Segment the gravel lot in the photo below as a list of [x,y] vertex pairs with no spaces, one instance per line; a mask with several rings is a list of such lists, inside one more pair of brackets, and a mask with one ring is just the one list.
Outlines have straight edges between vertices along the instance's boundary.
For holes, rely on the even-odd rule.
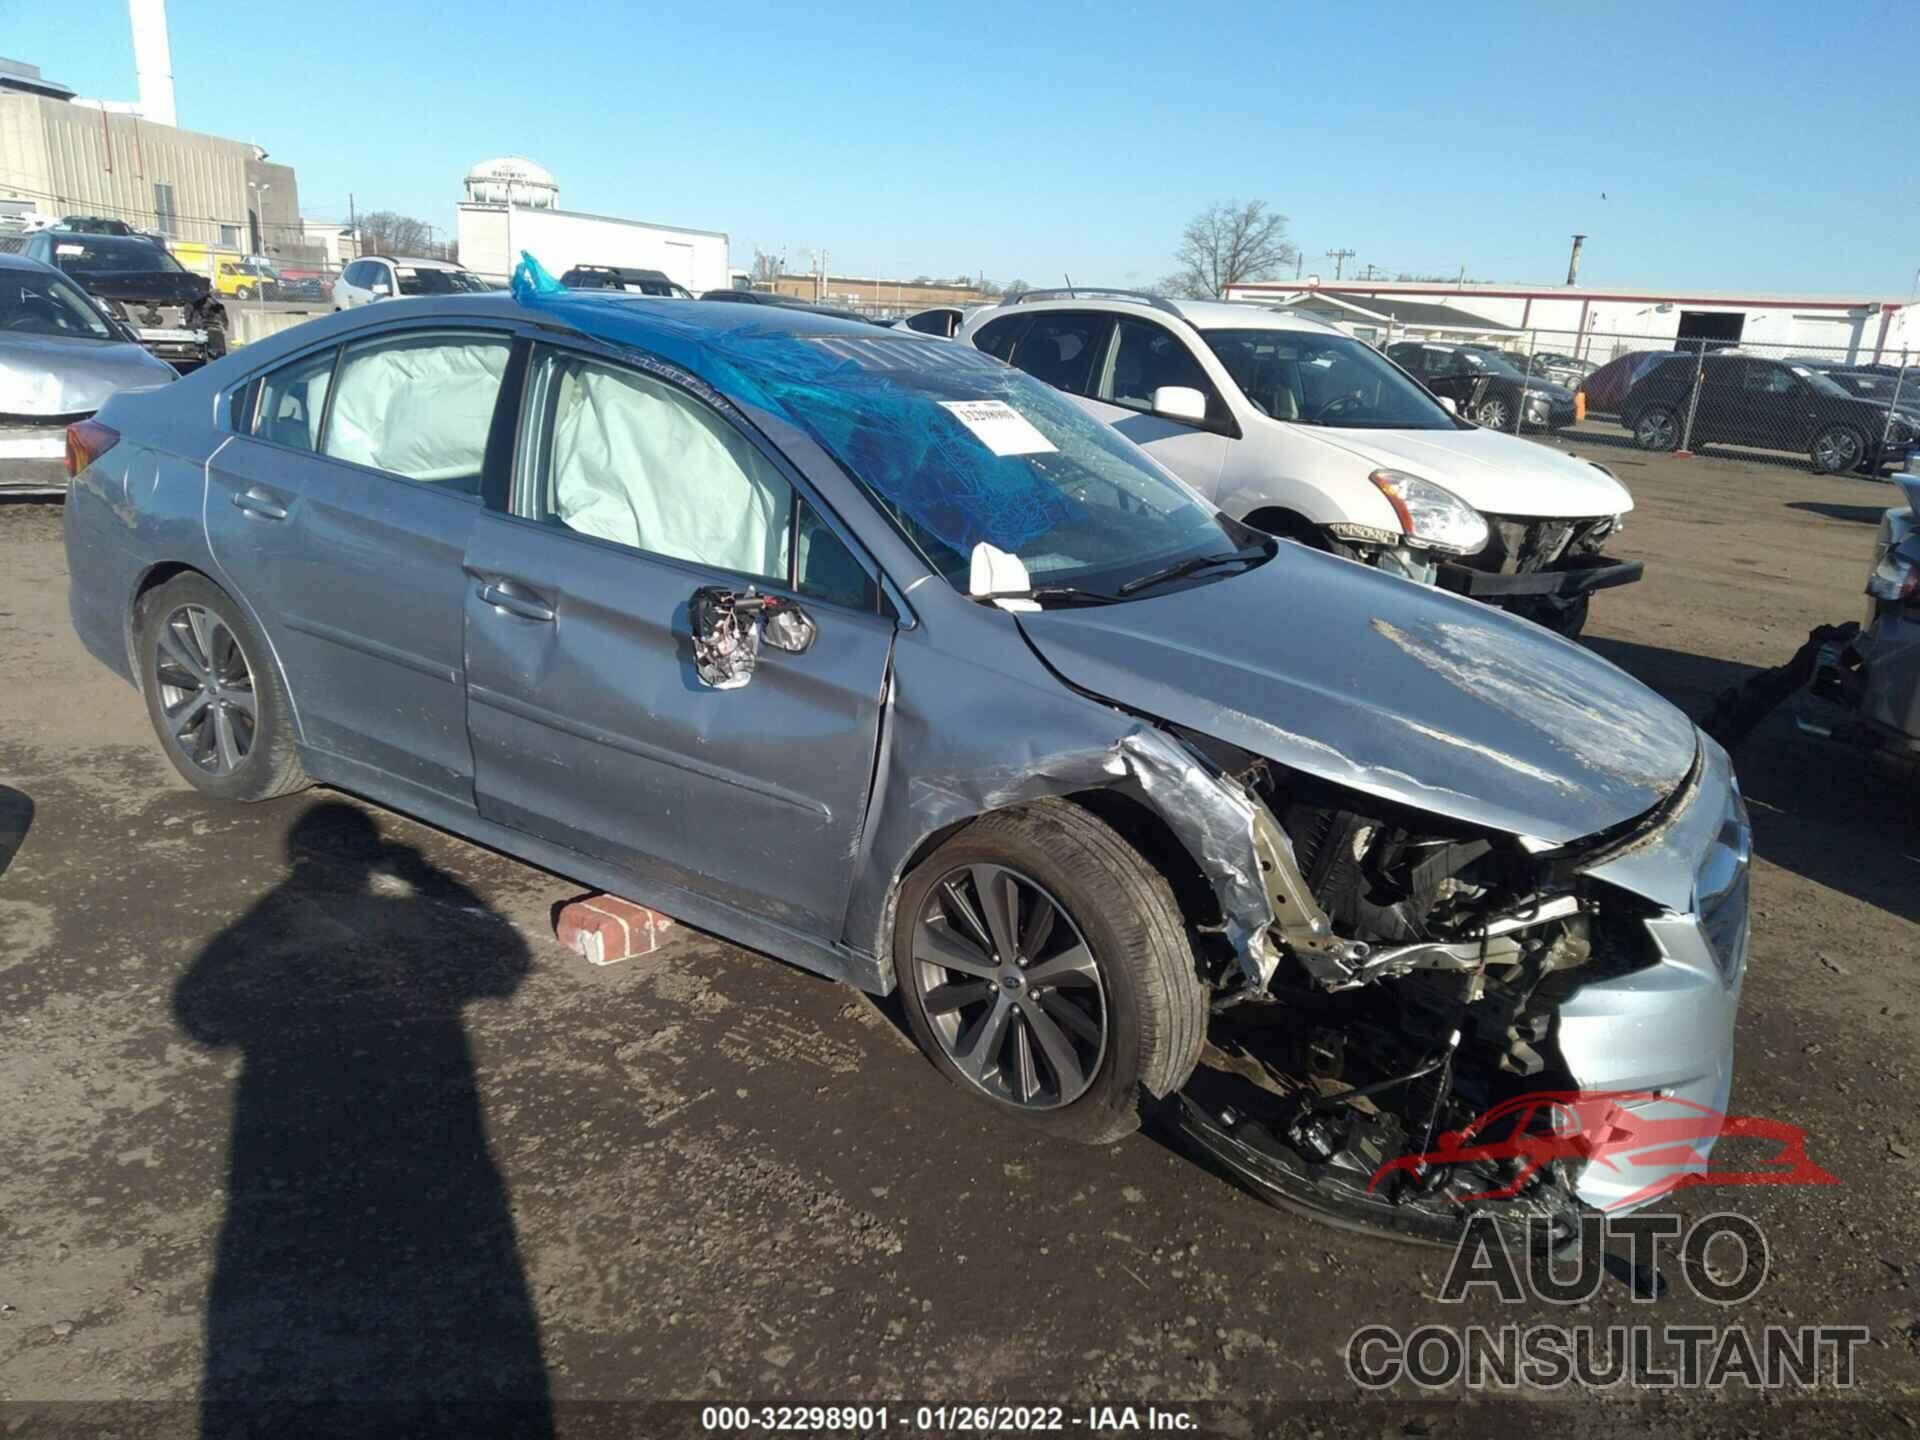
[[[1038,1142],[948,1090],[902,1035],[887,1006],[694,932],[647,959],[595,970],[552,941],[549,912],[578,886],[326,791],[248,809],[222,809],[188,791],[159,756],[137,696],[84,655],[69,631],[58,507],[0,505],[0,1401],[162,1401],[190,1429],[195,1399],[456,1398],[553,1402],[563,1432],[596,1414],[567,1402],[675,1398],[1299,1402],[1259,1420],[1212,1412],[1230,1434],[1318,1423],[1353,1396],[1341,1355],[1360,1324],[1570,1322],[1547,1306],[1438,1305],[1446,1255],[1343,1234],[1265,1208],[1148,1137],[1092,1152]],[[1796,1425],[1895,1434],[1920,1395],[1920,1128],[1913,1096],[1920,984],[1920,779],[1801,737],[1775,716],[1740,758],[1756,825],[1755,940],[1741,1024],[1735,1110],[1799,1123],[1837,1187],[1693,1189],[1674,1207],[1689,1216],[1737,1209],[1766,1228],[1772,1267],[1762,1293],[1734,1317],[1680,1295],[1649,1308],[1610,1285],[1572,1323],[1864,1323],[1858,1398],[1794,1409]],[[1592,646],[1696,714],[1719,689],[1792,653],[1812,625],[1858,615],[1868,540],[1891,486],[1719,459],[1683,461],[1608,450],[1639,502],[1617,549],[1648,564],[1646,582],[1595,601]],[[1506,1428],[1564,1433],[1629,1419],[1664,1433],[1771,1430],[1787,1411],[1734,1390],[1519,1405]],[[1482,1409],[1407,1392],[1411,1409],[1373,1411],[1327,1433],[1434,1433],[1481,1424]],[[348,1334],[325,1328],[345,1295],[365,1320]]]

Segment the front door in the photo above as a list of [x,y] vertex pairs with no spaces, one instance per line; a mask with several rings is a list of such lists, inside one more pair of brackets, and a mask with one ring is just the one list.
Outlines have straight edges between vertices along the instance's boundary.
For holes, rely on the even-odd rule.
[[206,523],[214,557],[255,611],[283,664],[306,743],[467,805],[473,786],[463,687],[464,557],[481,505],[481,476],[491,420],[511,345],[503,334],[443,331],[382,336],[296,360],[261,379],[250,416],[210,463]]
[[[1167,328],[1149,320],[1122,316],[1115,320],[1113,339],[1093,374],[1088,408],[1207,497],[1217,500],[1221,473],[1230,443],[1224,431],[1233,421],[1223,398],[1184,342]],[[1197,423],[1166,418],[1152,413],[1153,395],[1161,387],[1183,387],[1199,391],[1206,401],[1206,419]]]
[[[838,937],[868,795],[894,630],[869,569],[778,465],[724,415],[676,384],[596,356],[542,346],[530,367],[510,514],[481,516],[466,556],[467,688],[478,806],[484,816],[606,861],[635,877],[634,897],[672,907],[668,886],[696,892],[815,937]],[[688,613],[694,592],[706,585],[793,597],[816,625],[814,644],[798,655],[763,646],[748,684],[723,690],[705,684],[695,664]]]

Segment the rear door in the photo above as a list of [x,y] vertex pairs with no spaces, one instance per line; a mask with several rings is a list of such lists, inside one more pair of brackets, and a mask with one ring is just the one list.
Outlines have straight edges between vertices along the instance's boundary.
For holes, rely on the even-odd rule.
[[[510,513],[479,516],[466,554],[467,692],[479,811],[487,817],[616,865],[634,877],[641,897],[676,885],[816,937],[838,936],[870,784],[895,623],[882,612],[875,572],[789,469],[729,416],[666,376],[587,351],[539,346],[529,369]],[[800,655],[763,646],[749,682],[740,688],[713,689],[699,678],[688,619],[694,591],[710,586],[790,597],[816,624],[814,643]]]
[[[482,474],[513,341],[503,332],[437,328],[388,332],[293,359],[254,383],[238,429],[210,461],[206,524],[213,555],[243,598],[251,604],[285,668],[305,741],[440,797],[472,804],[472,761],[465,725],[463,561],[482,502]],[[510,450],[510,431],[502,432],[501,464]]]

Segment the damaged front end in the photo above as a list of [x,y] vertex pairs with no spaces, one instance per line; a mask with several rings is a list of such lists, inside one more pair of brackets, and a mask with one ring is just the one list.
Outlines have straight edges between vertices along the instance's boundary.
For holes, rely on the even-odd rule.
[[1186,745],[1216,767],[1216,784],[1249,804],[1249,837],[1271,918],[1260,945],[1222,947],[1212,963],[1217,1015],[1201,1066],[1175,1103],[1174,1125],[1204,1159],[1274,1203],[1344,1225],[1446,1244],[1481,1210],[1517,1227],[1544,1220],[1532,1236],[1572,1237],[1584,1208],[1630,1209],[1703,1167],[1711,1140],[1628,1173],[1591,1155],[1604,1136],[1562,1134],[1575,1105],[1526,1102],[1525,1097],[1622,1096],[1628,1110],[1677,1103],[1724,1111],[1730,1079],[1731,1032],[1746,947],[1746,817],[1724,751],[1706,741],[1687,779],[1651,812],[1588,841],[1553,847],[1392,805],[1279,767],[1231,746],[1184,734]]

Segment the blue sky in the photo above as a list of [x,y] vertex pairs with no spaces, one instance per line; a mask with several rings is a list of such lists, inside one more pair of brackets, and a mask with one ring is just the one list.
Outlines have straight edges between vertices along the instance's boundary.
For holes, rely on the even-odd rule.
[[[1038,283],[1140,283],[1162,276],[1186,218],[1213,199],[1261,197],[1289,216],[1309,272],[1333,273],[1325,250],[1352,247],[1356,266],[1543,282],[1563,279],[1570,233],[1587,232],[1583,283],[1908,294],[1920,259],[1920,134],[1887,98],[1911,84],[1920,14],[1911,0],[1606,5],[1423,3],[1400,6],[1107,6],[1076,13],[1036,4],[653,5],[453,3],[174,0],[169,17],[181,124],[256,142],[297,169],[303,210],[315,218],[394,208],[449,227],[463,174],[482,157],[524,154],[555,172],[564,207],[728,231],[738,265],[759,245],[800,265],[802,249],[825,248],[837,273],[977,273]],[[0,50],[89,95],[131,99],[135,89],[125,0],[0,0]]]

